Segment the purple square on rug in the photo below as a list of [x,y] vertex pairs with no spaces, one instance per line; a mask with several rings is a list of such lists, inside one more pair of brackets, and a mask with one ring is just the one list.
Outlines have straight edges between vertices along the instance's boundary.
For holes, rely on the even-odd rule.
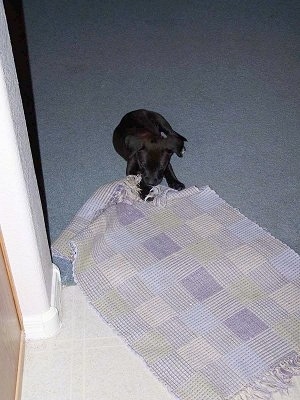
[[144,217],[144,214],[139,210],[133,206],[129,204],[123,203],[119,203],[116,205],[118,221],[123,225],[125,226],[130,224]]
[[163,233],[149,239],[144,242],[143,241],[143,246],[150,252],[158,259],[161,260],[166,257],[180,250],[181,248],[170,238],[165,234]]
[[222,290],[223,289],[221,285],[207,272],[205,268],[202,267],[197,270],[189,275],[181,281],[183,285],[194,297],[200,301],[203,301],[209,297]]
[[236,313],[226,320],[224,322],[225,325],[242,340],[246,341],[258,335],[269,328],[265,323],[249,310],[244,308]]

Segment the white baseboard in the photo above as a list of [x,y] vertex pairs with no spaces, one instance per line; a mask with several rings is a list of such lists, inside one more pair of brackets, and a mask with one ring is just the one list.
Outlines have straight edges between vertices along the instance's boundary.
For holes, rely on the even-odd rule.
[[23,321],[26,339],[26,340],[30,340],[43,339],[51,337],[57,334],[61,326],[61,281],[59,269],[53,263],[52,291],[51,289],[51,304],[50,309],[43,313],[34,315],[29,317],[23,317]]

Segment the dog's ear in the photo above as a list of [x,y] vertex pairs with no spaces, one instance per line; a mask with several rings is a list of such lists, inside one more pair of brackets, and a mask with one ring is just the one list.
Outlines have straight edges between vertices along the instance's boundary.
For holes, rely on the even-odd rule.
[[183,142],[187,141],[187,139],[175,131],[173,130],[172,134],[176,137],[183,141]]
[[125,144],[128,149],[130,153],[130,157],[131,157],[140,150],[142,149],[143,145],[141,138],[132,135],[128,135],[125,139]]
[[168,148],[179,157],[182,157],[186,149],[185,150],[184,142],[188,140],[176,132],[173,132],[176,134],[168,136],[167,140],[168,142]]

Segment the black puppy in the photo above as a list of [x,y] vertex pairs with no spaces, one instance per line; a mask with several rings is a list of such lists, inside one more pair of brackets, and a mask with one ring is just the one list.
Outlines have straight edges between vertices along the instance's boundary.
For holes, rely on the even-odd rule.
[[127,162],[126,175],[134,175],[141,174],[142,179],[140,184],[141,192],[141,197],[145,198],[153,186],[160,184],[164,176],[169,186],[179,191],[185,188],[184,184],[179,181],[176,176],[170,163],[170,159],[174,153],[181,158],[185,150],[184,143],[186,139],[172,129],[172,128],[165,118],[156,112],[140,109],[126,114],[122,119],[114,131],[113,136],[113,145],[118,154],[122,156]]

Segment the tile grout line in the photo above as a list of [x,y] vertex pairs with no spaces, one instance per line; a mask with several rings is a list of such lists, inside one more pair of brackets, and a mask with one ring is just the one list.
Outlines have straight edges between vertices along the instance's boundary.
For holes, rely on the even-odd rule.
[[87,308],[85,303],[84,312],[84,323],[85,321],[84,328],[83,344],[82,361],[82,366],[83,364],[82,373],[82,395],[83,393],[82,399],[85,400],[86,398],[86,326],[87,312]]
[[71,365],[70,372],[71,376],[70,383],[70,400],[74,399],[73,398],[73,379],[74,365],[73,367],[74,359],[74,317],[75,319],[74,312],[74,304],[75,300],[74,299],[75,297],[73,291],[72,292],[72,300],[71,313],[72,317],[71,322]]

